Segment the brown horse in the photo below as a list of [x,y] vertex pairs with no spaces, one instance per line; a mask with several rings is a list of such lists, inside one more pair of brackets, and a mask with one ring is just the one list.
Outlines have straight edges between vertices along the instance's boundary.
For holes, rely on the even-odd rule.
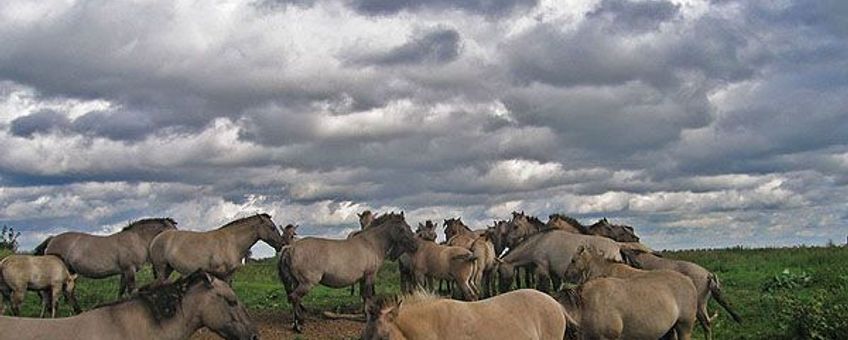
[[151,218],[133,222],[119,232],[108,236],[99,236],[76,232],[68,232],[47,238],[34,251],[34,255],[55,255],[62,258],[70,272],[86,277],[95,278],[103,278],[114,275],[121,274],[121,281],[118,296],[122,297],[124,293],[131,293],[135,288],[135,274],[149,260],[148,247],[153,238],[165,231],[176,229],[176,222],[170,218]]
[[176,230],[165,231],[154,238],[150,245],[150,258],[154,271],[154,275],[160,283],[166,280],[174,270],[185,275],[201,270],[212,273],[218,276],[229,280],[236,269],[242,266],[242,260],[253,245],[261,240],[269,244],[278,251],[284,246],[283,238],[278,231],[269,214],[257,214],[233,221],[215,230],[203,232]]
[[576,319],[583,339],[657,339],[675,334],[679,339],[690,340],[695,321],[697,305],[695,288],[691,280],[678,272],[666,270],[646,271],[633,268],[625,264],[615,262],[603,257],[593,249],[581,247],[580,251],[574,257],[566,273],[567,279],[581,286],[569,294],[568,298],[561,301],[569,315]]
[[474,285],[479,290],[482,297],[488,297],[496,295],[494,284],[494,275],[499,260],[495,251],[493,242],[491,240],[495,231],[487,229],[483,235],[475,239],[470,248],[475,258],[475,266],[476,268],[474,280]]
[[464,302],[446,299],[420,292],[397,299],[387,299],[369,306],[367,310],[367,323],[362,336],[363,340],[381,339],[396,340],[445,339],[485,340],[493,339],[528,340],[561,340],[564,336],[568,317],[561,306],[552,297],[537,291],[525,289],[511,292],[477,302]]
[[[44,317],[45,313],[49,306],[51,318],[55,316],[60,294],[64,294],[66,300],[73,308],[76,314],[81,311],[75,297],[75,284],[76,274],[70,274],[65,265],[60,258],[52,255],[41,256],[21,255],[10,255],[0,261],[0,292],[5,300],[10,301],[11,308],[13,315],[20,316],[20,306],[24,299],[27,290],[39,291],[42,302],[42,308],[40,317]],[[4,313],[5,305],[0,303],[0,316]]]
[[424,287],[426,281],[428,287],[432,287],[431,279],[438,279],[454,281],[461,292],[464,299],[470,301],[477,300],[479,295],[475,282],[477,269],[476,264],[476,258],[470,250],[462,247],[442,245],[422,239],[417,239],[417,250],[409,254],[409,269],[418,287]]
[[347,239],[337,240],[306,237],[284,248],[280,254],[278,265],[278,274],[284,286],[294,314],[293,329],[302,332],[303,313],[302,298],[317,284],[335,288],[343,288],[359,281],[361,295],[367,303],[373,295],[373,281],[377,272],[390,252],[399,256],[404,252],[414,252],[417,248],[414,236],[402,213],[398,214],[389,213],[382,215],[373,221],[370,227]]
[[697,312],[696,316],[704,332],[707,339],[712,339],[711,324],[716,315],[710,316],[707,309],[709,298],[712,296],[731,316],[737,322],[741,322],[741,318],[736,312],[731,309],[730,305],[724,298],[721,292],[721,286],[717,276],[706,269],[692,262],[662,258],[656,255],[638,250],[627,249],[623,249],[622,254],[627,262],[637,268],[649,270],[671,270],[676,271],[690,278],[693,282],[696,289],[698,300]]
[[445,219],[443,223],[445,228],[446,244],[452,246],[460,246],[469,249],[476,238],[482,235],[486,230],[472,230],[460,220],[462,218],[452,218],[450,219]]
[[226,339],[243,340],[258,340],[258,334],[243,305],[239,301],[235,293],[225,282],[205,273],[195,273],[181,278],[173,283],[160,286],[156,285],[142,287],[139,291],[130,298],[105,305],[72,317],[55,319],[40,319],[0,317],[0,340],[52,339],[187,339],[198,329],[206,327]]

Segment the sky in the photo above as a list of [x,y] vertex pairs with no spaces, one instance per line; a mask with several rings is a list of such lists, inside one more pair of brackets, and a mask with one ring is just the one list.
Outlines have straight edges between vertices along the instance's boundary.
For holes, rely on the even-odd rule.
[[[347,0],[143,1],[5,0],[0,3],[0,223],[22,230],[21,249],[31,249],[47,236],[72,229],[107,235],[138,218],[172,216],[182,229],[209,230],[251,213],[268,212],[277,224],[300,224],[300,234],[339,238],[358,227],[357,211],[404,211],[410,224],[459,216],[475,230],[522,210],[546,220],[550,213],[565,213],[588,224],[602,217],[633,226],[646,244],[658,249],[722,247],[843,243],[848,232],[848,25],[848,2],[841,0],[778,1],[770,0],[564,0]],[[262,256],[274,253],[262,244],[253,249]]]

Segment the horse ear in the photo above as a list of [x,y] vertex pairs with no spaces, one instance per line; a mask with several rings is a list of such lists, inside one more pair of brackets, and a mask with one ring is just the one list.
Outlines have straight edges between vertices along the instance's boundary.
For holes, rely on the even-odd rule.
[[364,216],[364,212],[362,213],[356,213],[357,216],[361,218],[362,217]]

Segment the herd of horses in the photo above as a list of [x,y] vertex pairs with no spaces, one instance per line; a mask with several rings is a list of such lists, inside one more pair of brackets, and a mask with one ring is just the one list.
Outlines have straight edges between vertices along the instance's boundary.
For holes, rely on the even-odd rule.
[[[707,311],[708,300],[712,297],[738,322],[742,321],[723,297],[717,276],[697,264],[664,258],[640,242],[632,227],[601,220],[587,226],[566,215],[551,215],[546,223],[522,212],[513,212],[511,218],[476,231],[457,218],[443,220],[444,242],[437,243],[438,223],[423,221],[414,232],[402,213],[374,214],[368,211],[358,214],[361,228],[344,239],[297,238],[297,226],[278,227],[268,214],[258,214],[233,221],[217,229],[203,232],[179,230],[173,218],[154,218],[135,221],[113,235],[99,236],[71,231],[46,238],[30,255],[11,255],[0,261],[1,316],[8,301],[13,315],[0,317],[0,340],[61,338],[122,339],[184,339],[203,326],[227,339],[258,339],[258,333],[229,283],[255,243],[261,240],[278,251],[277,270],[293,314],[292,329],[302,333],[306,310],[302,300],[316,284],[336,288],[359,286],[365,313],[364,339],[690,339],[695,322],[701,324],[709,340],[715,315]],[[74,292],[76,277],[102,278],[121,275],[117,300],[82,313]],[[375,299],[376,273],[387,259],[399,262],[401,297]],[[42,300],[42,317],[49,313],[52,319],[21,318],[19,309],[27,290],[38,291]],[[154,281],[137,289],[135,274],[148,262],[153,267]],[[55,319],[58,301],[62,295],[77,315]],[[169,279],[174,270],[182,274],[178,280]],[[327,313],[331,317],[363,317]],[[446,290],[454,299],[437,295]]]

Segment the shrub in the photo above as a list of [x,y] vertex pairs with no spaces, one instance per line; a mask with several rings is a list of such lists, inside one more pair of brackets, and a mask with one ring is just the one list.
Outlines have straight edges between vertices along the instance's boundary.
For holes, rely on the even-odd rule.
[[763,292],[774,293],[783,290],[790,290],[809,286],[812,281],[812,276],[805,271],[793,272],[788,269],[784,269],[781,273],[775,275],[764,282],[763,283],[761,288]]
[[786,337],[793,339],[810,339],[815,340],[844,339],[848,331],[848,320],[845,316],[848,311],[848,301],[837,301],[827,298],[828,294],[820,290],[810,298],[805,299],[792,296],[783,296],[778,298],[780,309],[778,313],[781,319],[781,325],[785,330]]
[[16,252],[18,247],[18,239],[22,233],[18,232],[15,232],[14,228],[4,225],[0,231],[0,250],[7,250],[12,252]]

